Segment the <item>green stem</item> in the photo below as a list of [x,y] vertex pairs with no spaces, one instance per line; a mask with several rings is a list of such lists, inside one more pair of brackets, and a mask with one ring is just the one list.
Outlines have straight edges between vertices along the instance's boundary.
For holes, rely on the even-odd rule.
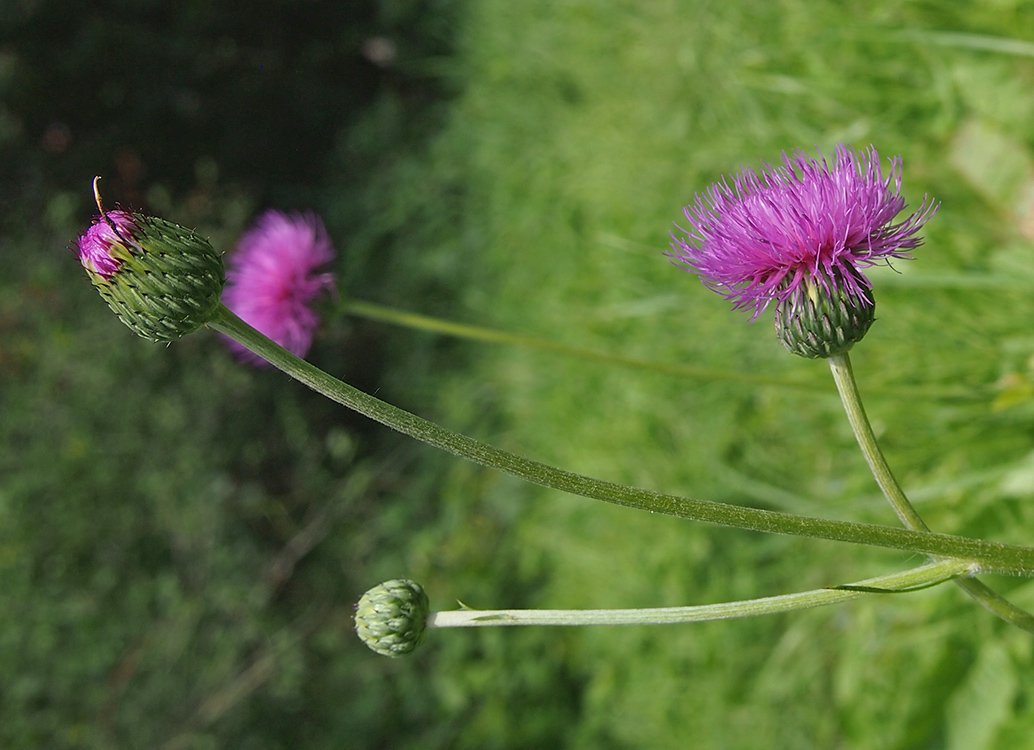
[[[849,357],[847,352],[829,357],[828,362],[849,423],[872,474],[884,495],[903,524],[910,529],[920,531],[930,531],[928,527],[909,500],[894,476],[880,448],[864,409]],[[1016,606],[976,579],[957,579],[957,584],[970,596],[984,607],[1004,620],[1034,634],[1034,615]]]
[[1013,575],[1034,576],[1034,549],[983,540],[876,525],[812,518],[666,494],[604,481],[562,470],[504,451],[464,435],[447,430],[429,421],[373,397],[333,377],[284,349],[242,321],[221,305],[208,325],[233,339],[286,373],[326,397],[409,436],[453,454],[543,486],[620,505],[702,522],[750,530],[810,537],[910,551],[974,561],[983,570],[991,570]]
[[[427,332],[495,345],[507,345],[549,352],[593,362],[705,381],[729,382],[758,386],[768,386],[814,392],[816,385],[812,383],[739,371],[721,370],[690,365],[645,360],[571,346],[559,342],[523,334],[517,334],[492,328],[455,322],[354,299],[349,299],[341,303],[339,312],[374,321]],[[881,395],[913,399],[918,398],[956,400],[977,400],[986,396],[970,388],[911,388],[896,386],[887,386],[877,390]]]
[[735,382],[747,385],[777,386],[802,390],[814,390],[814,384],[760,375],[669,363],[653,362],[571,346],[551,340],[484,327],[454,322],[362,301],[351,299],[342,304],[342,312],[366,319],[488,344],[508,345],[550,352],[584,360],[696,379]]
[[956,577],[972,575],[975,571],[973,564],[959,560],[942,560],[908,570],[869,579],[845,586],[819,589],[776,596],[706,605],[658,608],[590,610],[475,610],[467,609],[432,613],[426,625],[430,628],[541,625],[561,626],[674,624],[750,617],[816,607],[842,602],[870,595],[874,592],[899,593],[935,585]]

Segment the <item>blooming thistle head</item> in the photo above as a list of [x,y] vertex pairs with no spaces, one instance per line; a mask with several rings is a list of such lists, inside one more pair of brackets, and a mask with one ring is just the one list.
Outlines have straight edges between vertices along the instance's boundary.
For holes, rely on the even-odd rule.
[[103,211],[94,181],[100,215],[90,228],[77,240],[77,255],[91,281],[117,316],[138,335],[156,341],[171,341],[192,332],[210,320],[218,307],[224,281],[222,259],[209,242],[189,229],[154,217],[120,210]]
[[[335,290],[332,274],[316,272],[334,258],[334,249],[322,221],[313,214],[287,214],[270,209],[241,237],[236,251],[229,259],[228,278],[223,300],[227,308],[253,327],[296,355],[304,356],[309,349],[320,319],[313,309],[313,302],[320,295]],[[235,342],[227,338],[228,345],[244,360],[257,365],[266,363]]]
[[806,357],[826,357],[844,352],[864,336],[873,321],[875,304],[870,283],[860,270],[894,258],[905,259],[923,241],[917,233],[937,210],[937,204],[926,196],[918,209],[899,222],[894,220],[907,204],[901,194],[901,157],[892,159],[889,174],[885,178],[874,146],[861,153],[840,144],[831,163],[824,158],[811,160],[802,152],[784,155],[782,166],[742,172],[731,183],[721,179],[683,210],[689,225],[673,236],[671,257],[702,278],[704,284],[733,302],[734,308],[752,310],[754,319],[772,302],[776,303],[776,329],[788,350]]
[[372,588],[361,597],[356,607],[355,625],[358,636],[366,645],[379,654],[396,657],[411,653],[420,643],[424,634],[429,614],[429,600],[423,588],[417,582],[407,579],[392,579]]

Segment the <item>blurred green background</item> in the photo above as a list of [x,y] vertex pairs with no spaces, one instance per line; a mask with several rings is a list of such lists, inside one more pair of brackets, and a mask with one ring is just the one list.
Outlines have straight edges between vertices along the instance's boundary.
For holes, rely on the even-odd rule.
[[[601,478],[690,495],[828,517],[894,523],[858,455],[824,365],[784,354],[766,316],[754,325],[662,256],[681,207],[719,175],[777,159],[784,149],[830,150],[838,141],[903,157],[910,206],[929,192],[943,203],[914,261],[874,271],[879,320],[852,358],[889,461],[934,529],[1031,544],[1034,517],[1034,4],[1012,0],[979,3],[497,0],[294,1],[18,0],[0,9],[0,679],[0,746],[64,748],[1022,748],[1034,732],[1031,639],[979,610],[954,587],[757,620],[659,628],[436,631],[411,659],[375,657],[351,633],[352,605],[367,587],[402,574],[424,582],[436,608],[665,606],[768,595],[863,578],[918,562],[898,553],[705,527],[548,492],[443,456],[345,412],[275,373],[238,365],[211,333],[163,347],[132,337],[90,288],[70,248],[93,214],[90,178],[102,173],[106,199],[198,228],[225,249],[263,207],[317,210],[337,243],[340,294],[310,357],[318,365],[397,404],[511,450]],[[347,315],[350,297],[625,356],[713,369],[720,375],[688,379],[529,350],[452,340]],[[1034,608],[1034,583],[988,578],[1022,605]],[[747,384],[719,373],[750,373],[772,382]]]

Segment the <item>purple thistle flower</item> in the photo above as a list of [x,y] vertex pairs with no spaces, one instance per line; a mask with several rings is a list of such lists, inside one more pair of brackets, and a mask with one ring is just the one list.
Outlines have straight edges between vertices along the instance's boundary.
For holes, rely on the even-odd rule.
[[[80,263],[87,269],[109,281],[121,267],[121,261],[112,255],[111,250],[114,245],[124,245],[126,240],[132,237],[136,230],[136,225],[129,213],[119,210],[106,211],[105,217],[98,216],[93,225],[77,240],[77,249]],[[121,237],[112,229],[112,224],[116,227]]]
[[[334,259],[334,250],[322,220],[312,214],[287,214],[270,209],[239,240],[237,250],[228,260],[227,282],[222,302],[243,320],[294,354],[304,356],[309,350],[319,319],[311,304],[322,293],[333,293],[334,277],[329,273],[317,273],[317,269]],[[265,361],[254,355],[232,340],[227,339],[228,344],[243,360],[256,365],[265,365]]]
[[906,258],[923,241],[917,234],[939,206],[925,195],[920,208],[900,222],[893,221],[906,205],[901,192],[901,158],[893,158],[889,175],[885,179],[875,147],[860,153],[839,144],[832,165],[824,157],[813,161],[800,151],[783,156],[783,166],[766,166],[760,173],[744,170],[730,184],[723,178],[683,210],[690,227],[680,230],[685,236],[672,235],[672,257],[698,275],[707,286],[733,302],[735,309],[752,309],[754,319],[771,303],[800,298],[804,287],[816,286],[830,296],[845,294],[855,303],[872,308],[871,285],[860,269],[896,258]]

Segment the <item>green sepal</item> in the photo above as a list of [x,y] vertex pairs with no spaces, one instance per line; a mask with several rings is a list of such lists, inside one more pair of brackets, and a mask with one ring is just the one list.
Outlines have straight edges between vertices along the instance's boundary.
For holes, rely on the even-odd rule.
[[778,337],[790,352],[806,358],[825,358],[846,352],[867,333],[875,318],[875,302],[869,290],[864,285],[858,285],[855,293],[850,292],[835,273],[834,278],[823,285],[812,279],[802,282],[790,296],[777,305],[775,313],[775,326]]
[[225,279],[222,257],[208,241],[191,230],[164,220],[139,214],[130,214],[131,227],[121,229],[116,233],[120,240],[112,243],[107,251],[119,264],[119,269],[108,278],[87,268],[87,275],[118,318],[140,336],[155,341],[171,341],[193,332],[212,319],[218,306]]

